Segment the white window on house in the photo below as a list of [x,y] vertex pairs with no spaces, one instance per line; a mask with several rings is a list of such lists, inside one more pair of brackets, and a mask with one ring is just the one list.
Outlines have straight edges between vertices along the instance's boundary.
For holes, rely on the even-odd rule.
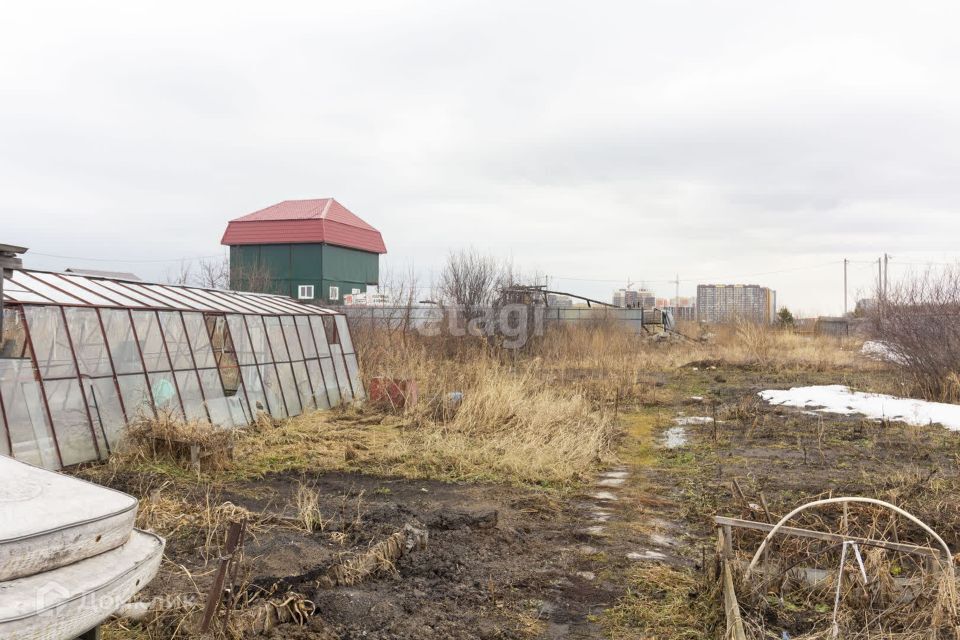
[[339,287],[335,286],[329,286],[329,293],[328,300],[339,300]]
[[358,288],[353,288],[352,291],[352,295],[357,295],[361,293],[361,290]]
[[314,285],[298,285],[298,299],[303,300],[311,300],[315,298],[314,289]]

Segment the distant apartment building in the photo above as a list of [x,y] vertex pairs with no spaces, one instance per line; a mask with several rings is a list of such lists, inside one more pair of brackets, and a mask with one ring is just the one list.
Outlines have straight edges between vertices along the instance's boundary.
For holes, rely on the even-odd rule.
[[631,289],[619,289],[613,293],[613,305],[617,307],[626,308],[632,308],[653,309],[656,305],[656,296],[651,292],[644,289],[637,290]]
[[769,288],[756,285],[697,285],[696,312],[697,318],[700,322],[711,323],[723,323],[741,320],[762,323],[772,323],[776,316],[776,292]]

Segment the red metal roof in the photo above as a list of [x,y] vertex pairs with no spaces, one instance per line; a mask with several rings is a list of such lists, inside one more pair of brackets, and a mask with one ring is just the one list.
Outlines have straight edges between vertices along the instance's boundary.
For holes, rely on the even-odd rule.
[[325,243],[382,254],[387,252],[380,232],[344,207],[332,198],[306,200],[288,200],[230,221],[221,242],[224,245],[316,243]]

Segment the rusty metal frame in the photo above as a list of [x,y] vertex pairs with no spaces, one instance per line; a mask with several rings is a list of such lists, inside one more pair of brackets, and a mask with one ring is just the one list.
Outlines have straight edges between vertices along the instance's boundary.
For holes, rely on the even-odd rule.
[[[311,391],[311,395],[313,399],[314,409],[319,410],[320,406],[316,399],[317,392],[311,376],[309,368],[307,365],[309,359],[306,356],[302,337],[298,323],[296,321],[296,316],[293,316],[293,325],[297,335],[297,338],[300,343],[301,352],[303,356],[303,361]],[[322,370],[319,366],[319,354],[316,354],[315,359],[317,362],[322,376]],[[328,407],[329,405],[329,397],[324,387],[324,392],[328,397]],[[314,348],[316,353],[316,346],[314,342]],[[309,319],[308,324],[309,327]]]
[[[179,402],[184,420],[188,420],[188,416],[185,407],[174,367],[170,355],[169,349],[166,338],[158,311],[152,311],[157,322],[157,326],[161,337],[161,341],[168,361],[169,371],[173,379],[174,387],[177,393]],[[163,371],[159,371],[155,373],[163,373]]]
[[[119,384],[118,376],[113,358],[108,336],[107,335],[100,308],[96,308],[95,311],[103,338],[109,364],[111,369],[113,380],[121,410],[126,422],[127,412]],[[109,451],[109,442],[107,442]]]
[[[231,331],[225,314],[211,314],[204,314],[204,326],[211,344],[211,349],[213,349],[213,336],[207,326],[206,319],[208,315],[222,319],[226,337],[228,337],[236,355],[236,346],[233,340]],[[236,357],[236,364],[237,374],[239,378],[239,385],[242,390],[247,409],[250,413],[249,420],[252,424],[254,420],[254,410],[250,402],[249,397],[243,377],[243,372],[239,361],[239,357]],[[226,393],[226,388],[223,376],[223,370],[221,366],[222,354],[222,350],[220,359],[214,358],[217,364],[216,369],[221,382],[221,387],[224,392],[224,397],[227,398]]]
[[[327,397],[327,401],[328,407],[332,408],[335,406],[331,399],[328,386],[322,364],[324,358],[329,359],[334,372],[334,380],[337,384],[338,394],[340,394],[339,383],[337,379],[335,368],[332,361],[332,352],[329,351],[329,344],[325,342],[329,356],[322,356],[316,338],[316,332],[312,318],[308,318],[308,322],[311,330],[311,336],[314,341],[314,345],[317,352],[317,358],[320,366],[321,376],[324,382],[324,391]],[[326,342],[326,335],[322,320],[322,316],[317,316],[317,321],[320,322],[321,332]],[[343,401],[341,395],[338,405]]]
[[283,386],[282,380],[280,379],[278,363],[273,349],[272,344],[266,324],[265,317],[277,317],[272,315],[268,316],[261,316],[257,316],[264,330],[264,335],[270,355],[271,360],[277,376],[277,380],[287,417],[291,417],[289,409],[289,405],[286,400],[286,395]]
[[89,404],[83,384],[83,380],[76,352],[75,345],[64,308],[60,305],[59,309],[68,343],[72,360],[75,368],[76,379],[83,403],[98,460],[102,459],[102,455],[92,417]]
[[[346,401],[343,393],[344,387],[339,378],[339,374],[333,360],[335,355],[332,349],[333,343],[327,340],[328,347],[330,352],[330,357],[340,396],[340,404],[344,404]],[[334,330],[338,332],[339,330],[335,323],[333,316],[325,316],[321,319],[321,323],[324,329],[324,334],[325,340],[327,335],[326,330],[326,321],[334,322]],[[337,334],[337,340],[336,344],[341,348],[340,358],[343,364],[343,367],[346,372],[346,364],[342,354],[342,345]],[[350,390],[352,401],[353,397],[353,391],[348,379],[347,385]],[[349,374],[346,376],[349,378]]]
[[[200,369],[197,364],[193,347],[188,329],[183,314],[183,310],[176,313],[178,313],[184,333],[184,339],[187,345],[193,367],[203,404],[204,411],[209,422],[213,424],[206,395],[200,375]],[[174,371],[175,378],[177,371]]]
[[12,438],[9,425],[7,419],[5,404],[3,400],[2,392],[0,394],[0,419],[1,420],[8,445],[9,455],[14,458]]
[[38,361],[25,311],[21,308],[25,338],[26,342],[30,349],[32,363],[34,370],[34,376],[39,388],[50,430],[54,443],[60,467],[64,466],[63,458],[58,439],[54,422],[52,416],[46,391],[40,371]]
[[132,313],[132,309],[126,308],[127,313],[132,331],[138,354],[140,358],[144,380],[147,384],[147,388],[150,405],[155,417],[159,417],[152,389],[152,384],[149,377],[149,371],[147,367],[141,344],[141,341],[136,327],[136,323]]
[[[283,323],[283,317],[290,317],[292,320],[292,316],[282,316],[277,316],[281,334],[288,357],[287,363],[289,366],[293,379],[298,398],[298,402],[301,407],[300,414],[304,413],[303,400],[300,394],[299,386],[296,380],[296,373],[292,365],[295,361],[290,350],[289,345]],[[301,354],[301,359],[296,361],[304,364],[304,369],[306,369],[305,360],[303,357],[303,351],[302,344],[300,344]],[[312,384],[310,380],[309,372],[307,372],[308,383]],[[316,403],[314,398],[314,409],[316,409]],[[312,388],[311,390],[311,398],[313,395]],[[296,326],[294,320],[294,327]]]
[[[261,322],[261,326],[263,326],[265,338],[269,349],[269,339],[266,333],[266,328],[261,316],[251,316],[241,315],[248,337],[252,356],[253,356],[261,383],[261,388],[264,393],[264,399],[272,416],[272,409],[270,406],[270,400],[266,393],[266,387],[262,372],[260,368],[261,365],[257,356],[249,325],[247,321],[249,317],[255,317]],[[289,418],[289,413],[283,392],[282,385],[280,385],[280,395],[284,406],[284,410]],[[269,364],[274,367],[279,385],[279,373],[274,362],[272,360],[273,355],[271,350],[271,361]],[[263,365],[267,365],[266,361]]]

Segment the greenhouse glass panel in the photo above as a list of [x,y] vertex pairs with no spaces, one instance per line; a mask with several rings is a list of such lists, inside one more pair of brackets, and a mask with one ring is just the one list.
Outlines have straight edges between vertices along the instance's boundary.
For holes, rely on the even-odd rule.
[[320,409],[326,409],[330,408],[330,402],[328,398],[325,384],[319,361],[315,359],[310,359],[306,361],[306,366],[313,386],[313,390],[316,406]]
[[175,372],[177,385],[179,389],[181,400],[188,420],[193,420],[208,421],[209,419],[204,403],[203,393],[201,389],[198,375],[195,370]]
[[247,327],[249,331],[249,337],[251,341],[251,348],[257,362],[261,365],[265,363],[273,362],[273,360],[267,340],[267,334],[262,317],[258,316],[245,316]]
[[336,315],[334,319],[337,329],[337,334],[344,353],[353,353],[354,349],[349,329],[347,323],[346,317],[342,315]]
[[[36,272],[29,274],[34,278],[41,280],[49,286],[64,292],[81,303],[98,306],[110,306],[114,304],[112,301],[89,291],[55,274]],[[62,300],[67,304],[76,304],[76,301],[72,300]],[[27,285],[34,289],[33,283]],[[63,298],[63,294],[60,294],[60,298]]]
[[27,290],[40,295],[47,299],[51,302],[59,304],[84,304],[83,300],[68,294],[51,286],[35,277],[36,274],[27,275],[24,272],[17,275],[16,284]]
[[296,379],[290,363],[277,363],[277,367],[281,383],[284,398],[289,416],[295,416],[302,413],[302,408]]
[[161,311],[159,315],[163,334],[174,370],[194,369],[190,348],[185,329],[179,312]]
[[226,315],[227,323],[231,340],[236,354],[237,359],[240,365],[251,365],[256,364],[254,353],[243,315]]
[[295,322],[293,316],[281,316],[280,321],[286,343],[288,348],[291,361],[303,360],[303,351],[301,347],[300,340]]
[[251,416],[254,416],[261,411],[271,413],[263,388],[258,367],[254,365],[240,367],[243,381],[243,387],[250,402],[253,406],[251,408]]
[[270,414],[274,417],[279,419],[286,418],[288,415],[284,397],[276,367],[272,363],[260,366],[261,377],[264,387],[263,391],[266,397]]
[[279,318],[272,316],[267,316],[263,318],[266,325],[267,333],[275,362],[288,362],[290,359],[285,342],[284,333],[281,326]]
[[183,416],[182,408],[173,375],[170,371],[165,371],[161,372],[154,372],[149,374],[150,392],[153,400],[153,404],[158,413],[162,414],[166,413],[176,415]]
[[37,365],[41,376],[46,379],[70,377],[76,377],[76,371],[73,360],[73,355],[65,329],[60,307],[52,306],[29,306],[24,309],[29,334],[37,360]]
[[128,421],[133,421],[143,417],[153,417],[154,413],[150,395],[150,386],[145,374],[117,375],[117,380]]
[[108,352],[98,316],[96,311],[88,308],[66,307],[64,313],[67,319],[67,326],[74,348],[81,375],[100,377],[113,375]]
[[315,344],[321,358],[331,356],[325,328],[321,316],[310,316],[310,322],[312,327],[315,340]]
[[[216,369],[205,369],[198,372],[209,418],[212,423],[225,426],[235,426],[232,412],[230,406],[231,401],[236,401],[239,407],[240,399],[236,397],[228,398],[224,396],[223,389],[219,374]],[[245,424],[245,420],[241,420],[238,425]],[[244,414],[241,408],[240,415]]]
[[304,358],[308,359],[317,357],[317,351],[308,316],[295,316],[296,329],[304,352]]
[[117,374],[142,373],[143,367],[137,343],[134,336],[129,314],[126,310],[104,309],[100,311],[106,333],[107,342]]
[[32,362],[27,359],[0,358],[0,395],[3,401],[9,436],[12,441],[13,455],[16,459],[49,469],[55,469],[60,467],[54,436],[45,411],[39,383],[35,380]]
[[156,313],[152,311],[132,311],[136,334],[142,355],[148,372],[170,370],[170,366]]
[[345,354],[345,360],[348,373],[355,399],[363,399],[365,394],[359,374],[359,369],[357,357],[355,353]]
[[98,457],[84,396],[78,380],[74,379],[46,380],[44,386],[52,417],[53,425],[63,464],[67,466],[98,459]]
[[344,360],[340,350],[340,344],[335,345],[331,345],[332,359],[340,389],[342,399],[346,402],[352,401],[353,395],[352,390],[346,369]]
[[90,411],[101,452],[104,454],[117,449],[126,421],[114,380],[110,378],[87,379],[83,381]]
[[189,343],[193,350],[193,354],[197,367],[202,368],[209,368],[216,367],[216,360],[204,317],[202,314],[185,312],[183,315],[183,319],[186,326]]
[[329,400],[332,406],[338,406],[341,402],[341,397],[338,383],[333,364],[332,359],[328,357],[320,359],[320,364],[323,374],[324,382]]
[[316,404],[313,397],[313,391],[310,377],[304,362],[299,361],[291,363],[293,368],[294,380],[297,387],[301,407],[305,410],[316,409]]

